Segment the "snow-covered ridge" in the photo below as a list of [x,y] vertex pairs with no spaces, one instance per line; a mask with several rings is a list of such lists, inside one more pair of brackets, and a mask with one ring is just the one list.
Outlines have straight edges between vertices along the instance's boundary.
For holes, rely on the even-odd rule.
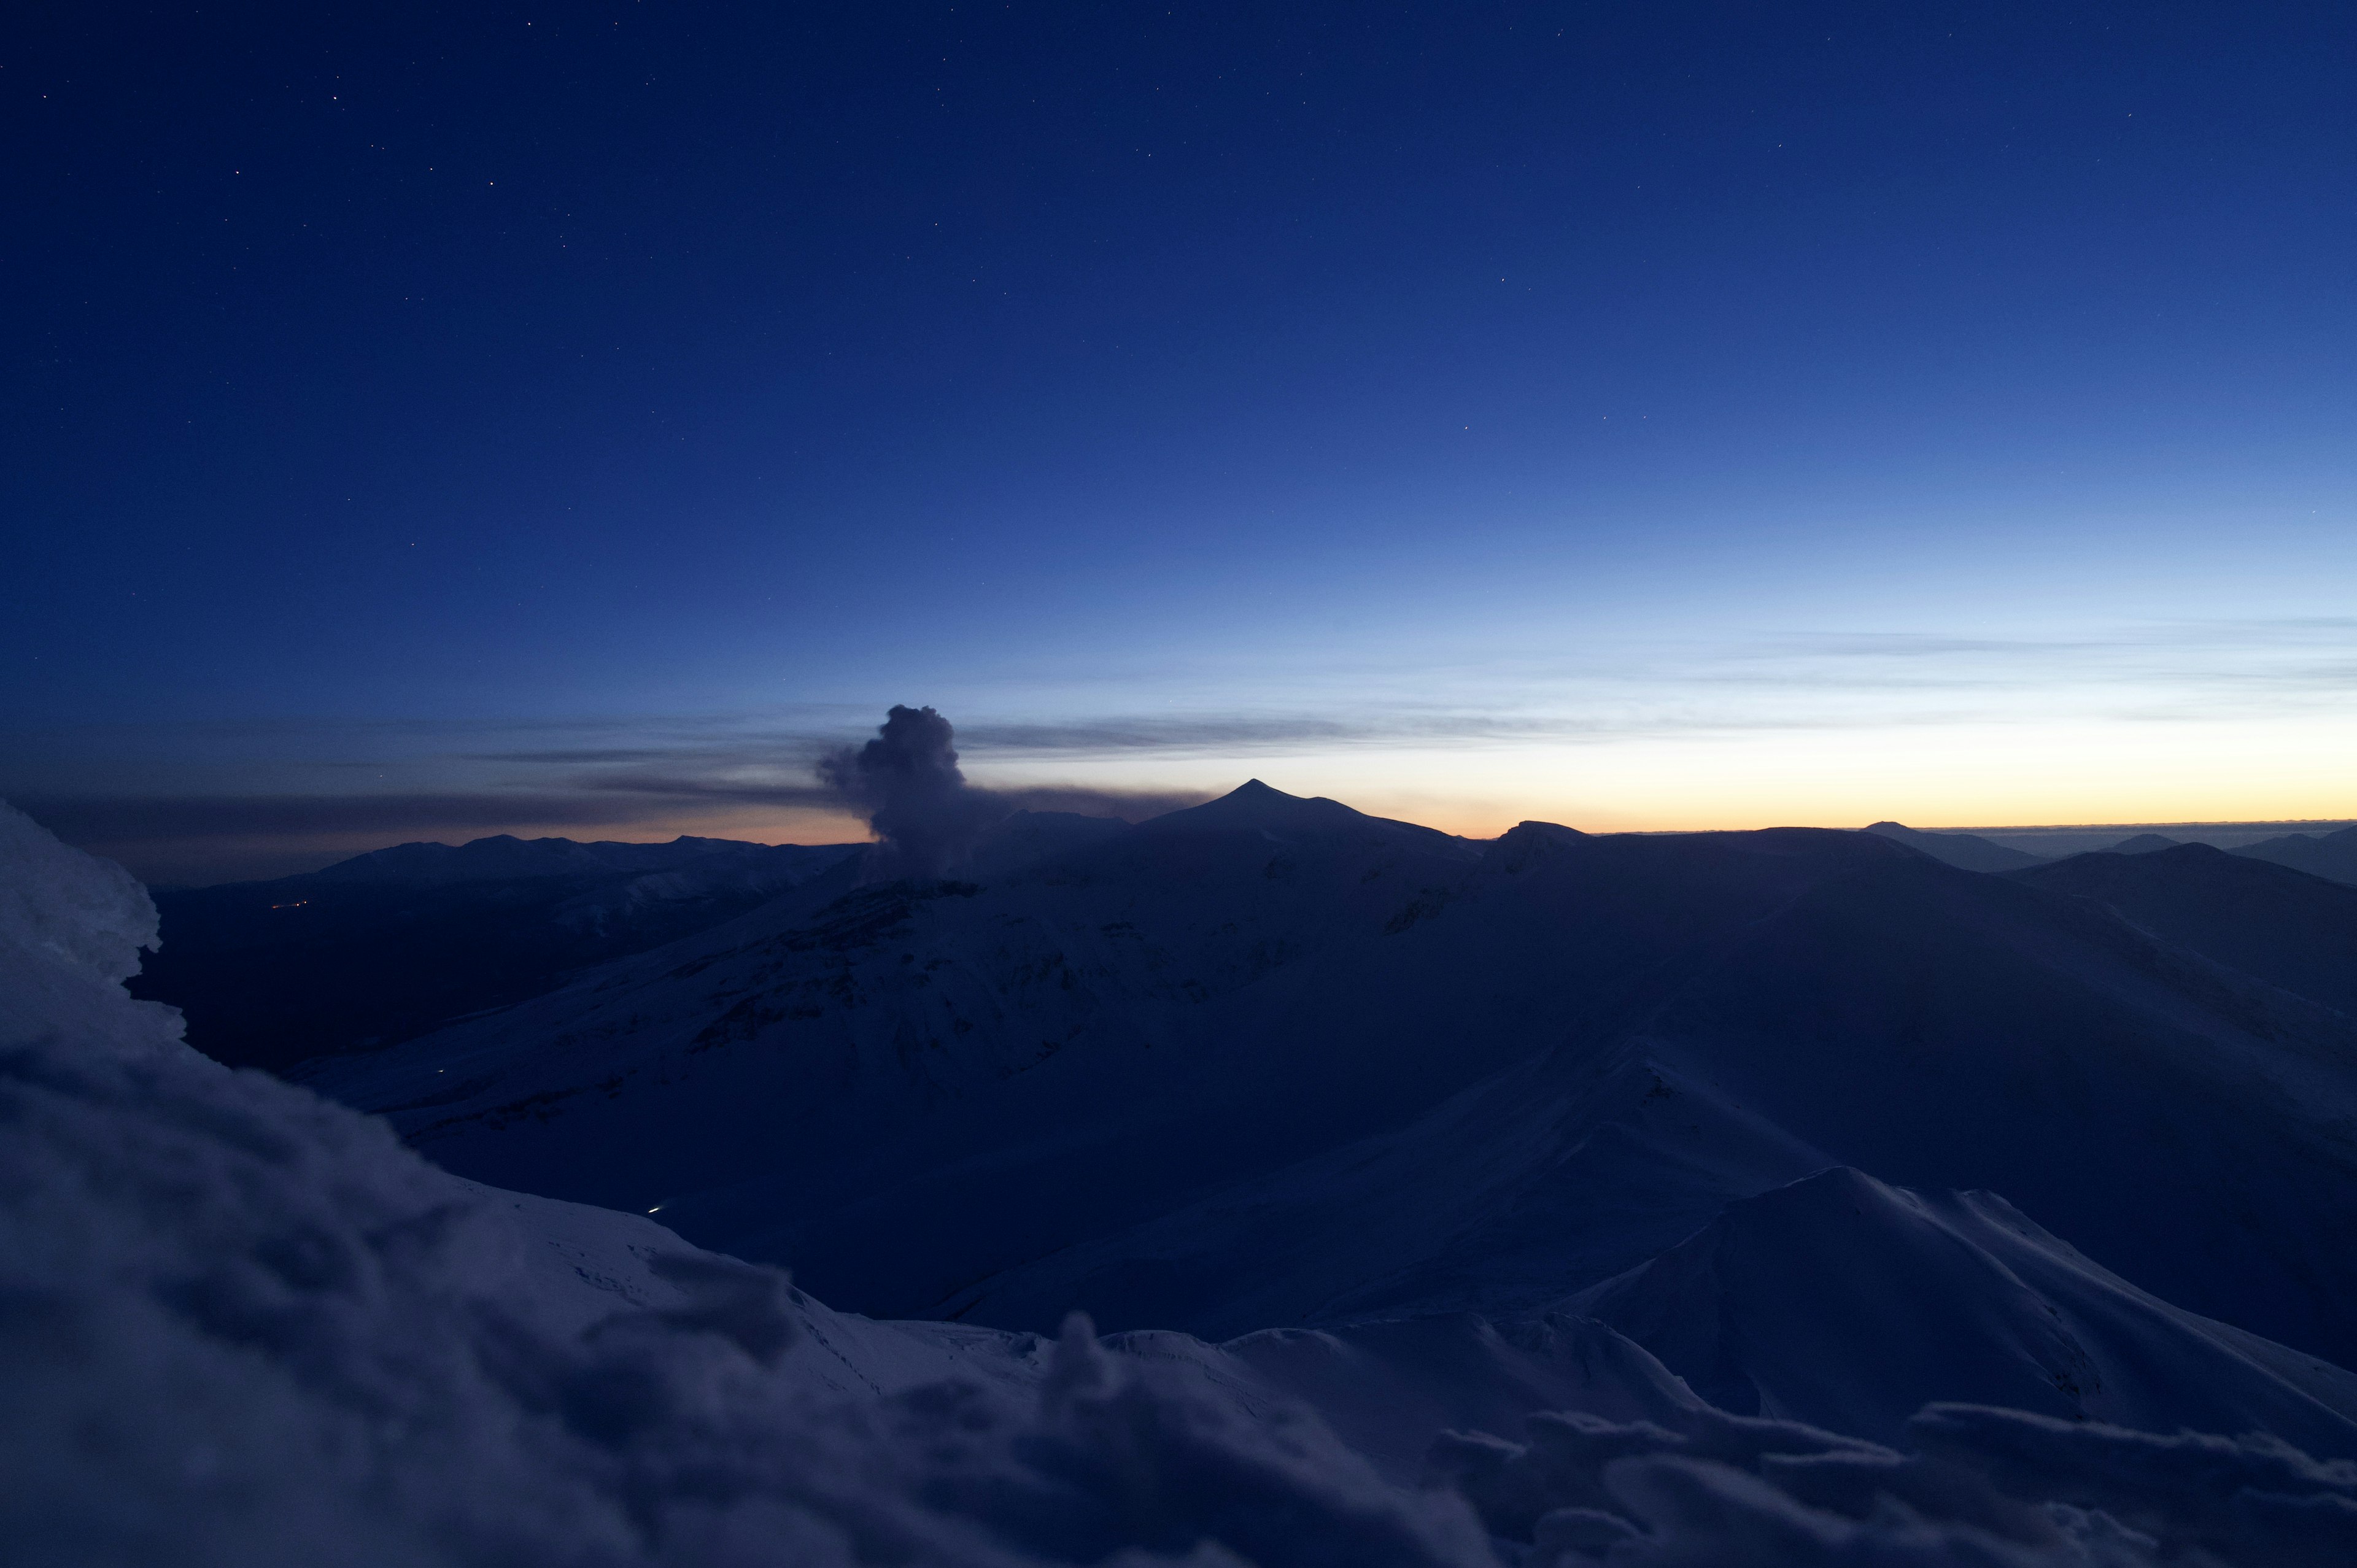
[[[771,1271],[692,1248],[650,1219],[491,1189],[444,1174],[400,1145],[384,1124],[258,1073],[227,1071],[172,1041],[168,1015],[124,997],[117,983],[152,927],[135,886],[0,807],[0,1530],[23,1561],[85,1563],[1087,1564],[1397,1564],[1718,1563],[2099,1564],[2344,1563],[2357,1536],[2357,1465],[2313,1458],[2278,1437],[2166,1435],[1982,1406],[1932,1405],[1886,1444],[1709,1407],[1643,1348],[1600,1321],[1558,1315],[1502,1326],[1471,1314],[1262,1333],[1216,1346],[1172,1333],[1096,1337],[1077,1321],[1053,1339],[938,1324],[883,1324],[828,1310]],[[1877,1204],[1952,1213],[1962,1200],[1873,1189]],[[2214,1364],[2186,1370],[2232,1393]]]
[[[2105,1267],[2190,1310],[2338,1360],[2357,1359],[2357,1259],[2312,1243],[2357,1206],[2357,1023],[2345,1012],[2357,910],[2343,890],[2255,862],[2212,855],[2239,883],[2299,883],[2310,899],[2254,886],[2272,923],[2125,916],[2062,865],[1995,876],[1950,869],[1880,835],[1811,831],[1609,837],[1527,823],[1486,847],[1251,786],[1222,800],[1138,826],[1031,822],[1017,843],[985,842],[958,883],[809,886],[721,929],[605,968],[504,1014],[321,1069],[309,1082],[393,1122],[428,1155],[477,1179],[646,1212],[720,1250],[791,1264],[820,1294],[858,1310],[1048,1331],[1077,1303],[1110,1327],[1180,1327],[1207,1337],[1402,1312],[1526,1313],[1654,1257],[1742,1199],[1837,1164],[1916,1188],[1997,1190]],[[2172,852],[2112,863],[2146,876],[2173,871]]]

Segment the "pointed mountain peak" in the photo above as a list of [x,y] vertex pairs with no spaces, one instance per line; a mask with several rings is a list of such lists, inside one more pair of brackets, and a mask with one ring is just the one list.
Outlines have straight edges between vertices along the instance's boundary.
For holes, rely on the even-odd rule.
[[1290,795],[1254,778],[1224,795],[1199,806],[1180,810],[1152,820],[1152,825],[1167,829],[1261,830],[1281,832],[1319,826],[1330,827],[1361,818],[1361,814],[1335,801],[1322,798],[1306,798]]
[[1139,825],[1157,832],[1257,832],[1282,843],[1332,836],[1373,834],[1448,848],[1469,858],[1479,853],[1477,847],[1436,830],[1367,815],[1330,798],[1292,796],[1254,778],[1225,795],[1199,806],[1170,812]]
[[1589,836],[1568,826],[1526,819],[1489,844],[1482,854],[1486,863],[1509,874],[1517,874]]
[[2141,854],[2179,847],[2183,842],[2153,832],[2145,832],[2129,837],[2111,845],[2105,853],[2126,854]]

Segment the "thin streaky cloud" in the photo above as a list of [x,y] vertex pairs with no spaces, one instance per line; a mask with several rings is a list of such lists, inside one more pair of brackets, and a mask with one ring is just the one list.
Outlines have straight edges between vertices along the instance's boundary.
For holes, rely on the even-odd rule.
[[612,764],[659,760],[678,756],[683,748],[669,748],[654,746],[476,752],[457,754],[459,760],[487,762],[557,765]]
[[69,842],[104,842],[361,832],[414,833],[505,822],[550,826],[625,822],[677,814],[677,800],[653,796],[640,800],[569,791],[413,792],[371,794],[17,797],[13,803]]

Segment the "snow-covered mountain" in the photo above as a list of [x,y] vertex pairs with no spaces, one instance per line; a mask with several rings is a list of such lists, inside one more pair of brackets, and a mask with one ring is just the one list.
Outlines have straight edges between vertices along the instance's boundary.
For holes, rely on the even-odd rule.
[[1180,1328],[1209,1337],[1407,1312],[1528,1313],[1654,1258],[1740,1200],[1840,1164],[1912,1188],[1997,1191],[2096,1262],[2185,1309],[2340,1362],[2357,1360],[2357,1253],[2316,1244],[2357,1209],[2357,1028],[2345,1015],[2074,893],[1954,869],[1878,835],[1821,831],[1594,837],[1534,823],[1480,845],[1258,787],[1141,825],[1035,833],[1020,851],[985,843],[972,881],[858,886],[849,865],[724,927],[601,970],[547,997],[318,1072],[322,1090],[387,1117],[430,1158],[478,1179],[658,1216],[699,1243],[791,1265],[821,1294],[856,1310],[1039,1330],[1082,1306],[1110,1326]]
[[2204,844],[2188,843],[2147,854],[2089,854],[2010,875],[2035,886],[2097,901],[2158,939],[2357,1018],[2357,888]]
[[[1506,1322],[1462,1313],[1263,1331],[1217,1344],[1163,1330],[1098,1338],[1077,1318],[1053,1338],[939,1323],[881,1323],[828,1308],[770,1271],[693,1248],[651,1219],[485,1187],[431,1167],[374,1122],[258,1072],[230,1072],[180,1045],[171,1010],[123,993],[156,919],[136,883],[0,810],[0,1530],[24,1561],[106,1564],[356,1563],[807,1564],[1448,1565],[1906,1563],[1930,1565],[2340,1564],[2357,1548],[2357,1396],[2345,1371],[2168,1306],[2096,1266],[1989,1195],[1906,1192],[1839,1169],[1735,1204],[1681,1244],[1572,1302],[1626,1326],[1553,1309]],[[1845,1432],[1713,1406],[1645,1344],[1737,1405],[1822,1412]],[[1535,832],[1497,857],[1516,876],[1577,840]],[[1960,1389],[2014,1403],[1932,1403],[1900,1420],[1906,1399]],[[2154,1430],[2183,1419],[2256,1429],[2238,1436]],[[1402,838],[1344,821],[1334,831],[1363,843]]]
[[864,845],[781,846],[684,837],[664,843],[590,843],[501,835],[457,846],[414,843],[371,853],[303,876],[157,893],[165,944],[134,983],[137,994],[182,1008],[191,1043],[227,1063],[283,1069],[305,1058],[404,1040],[449,1020],[545,993],[571,972],[671,941],[735,918],[859,853]]
[[1710,1225],[1645,1264],[1570,1298],[1563,1309],[1612,1325],[1652,1351],[1699,1394],[1727,1410],[1796,1421],[1886,1442],[1900,1442],[1915,1411],[1932,1399],[1963,1400],[2148,1430],[2266,1431],[2335,1455],[2357,1455],[2357,1378],[2336,1367],[2169,1305],[2098,1266],[1991,1193],[1913,1193],[1839,1166],[1727,1208]]

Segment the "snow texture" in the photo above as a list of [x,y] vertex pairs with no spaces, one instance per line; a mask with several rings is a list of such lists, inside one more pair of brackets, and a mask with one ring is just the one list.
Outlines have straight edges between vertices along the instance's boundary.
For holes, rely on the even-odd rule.
[[178,1041],[182,1026],[177,1011],[157,1004],[131,1002],[121,983],[140,970],[140,950],[156,943],[157,916],[145,888],[122,867],[69,848],[5,801],[0,801],[0,1045],[74,1036],[102,1039],[116,1049],[159,1050]]
[[1634,1271],[1572,1297],[1566,1310],[1594,1316],[1631,1336],[1713,1402],[1731,1410],[1788,1417],[1879,1440],[1899,1441],[1912,1412],[1931,1401],[1969,1401],[2150,1429],[2264,1429],[2332,1455],[2357,1457],[2357,1380],[2335,1366],[2169,1305],[2098,1266],[1991,1193],[1923,1195],[1892,1187],[1856,1170],[1836,1168],[1729,1207],[1702,1231]]
[[[1079,1319],[1052,1338],[934,1324],[881,1324],[827,1310],[773,1271],[690,1248],[650,1219],[502,1192],[448,1176],[402,1147],[384,1124],[257,1073],[228,1071],[173,1041],[168,1011],[131,1002],[118,985],[154,926],[136,885],[0,809],[0,1534],[17,1561],[86,1564],[1102,1564],[1278,1565],[2341,1563],[2357,1546],[2357,1465],[2313,1458],[2277,1436],[2163,1435],[1985,1406],[1934,1405],[1888,1444],[1710,1408],[1641,1347],[1600,1322],[1556,1316],[1506,1329],[1472,1316],[1255,1335],[1218,1347],[1170,1333],[1099,1338]],[[1514,1429],[1520,1439],[1427,1431],[1422,1477],[1399,1473],[1405,1433],[1464,1420]]]

